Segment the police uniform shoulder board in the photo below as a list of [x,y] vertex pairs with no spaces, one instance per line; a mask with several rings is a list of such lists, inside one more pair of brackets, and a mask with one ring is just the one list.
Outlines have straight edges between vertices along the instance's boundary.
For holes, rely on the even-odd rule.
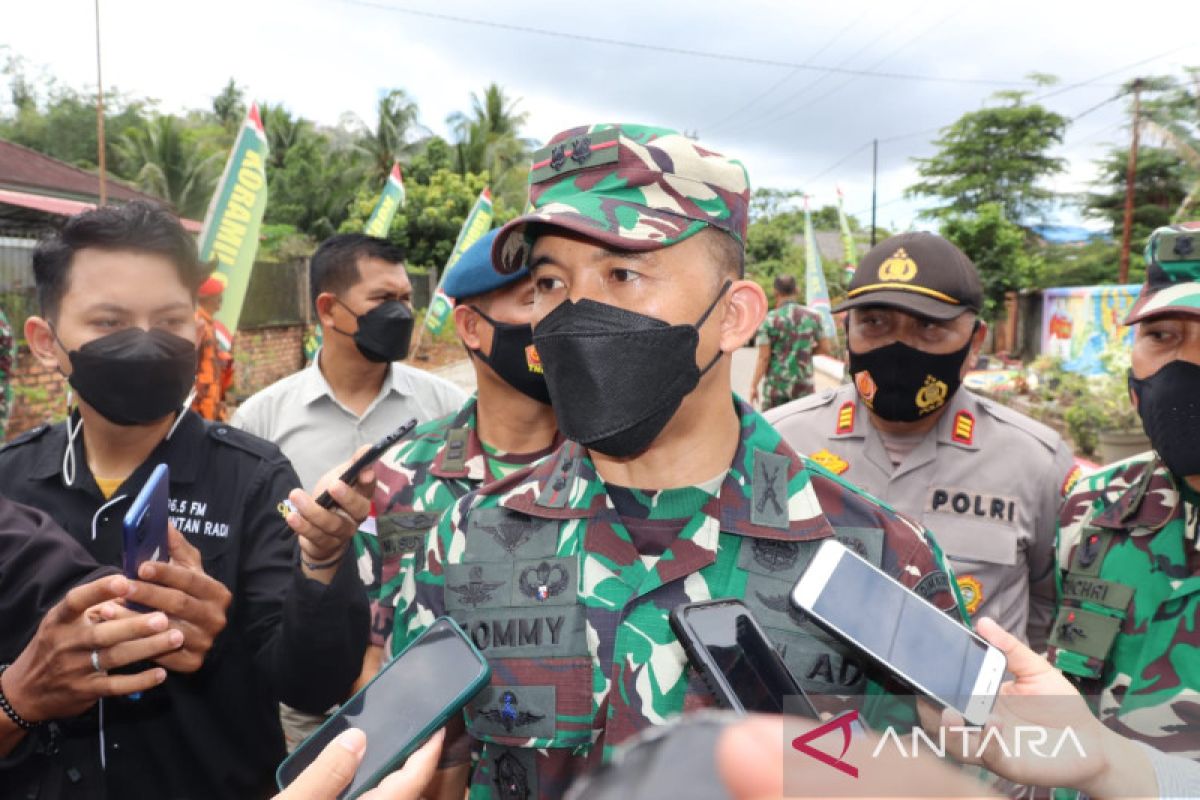
[[1058,650],[1057,666],[1064,671],[1086,678],[1098,677],[1126,617],[1133,594],[1133,587],[1099,578],[1101,567],[1113,541],[1114,531],[1086,526],[1072,556],[1068,570],[1062,581],[1062,602],[1048,643]]

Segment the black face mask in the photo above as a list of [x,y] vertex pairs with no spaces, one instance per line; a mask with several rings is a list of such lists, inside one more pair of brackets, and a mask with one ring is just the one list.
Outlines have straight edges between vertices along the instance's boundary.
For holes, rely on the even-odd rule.
[[525,395],[541,403],[549,405],[551,401],[542,366],[536,349],[533,345],[532,325],[497,322],[472,304],[472,309],[491,325],[493,332],[491,351],[490,355],[474,348],[470,352],[490,366],[502,380]]
[[578,302],[564,301],[538,324],[532,338],[542,361],[552,402],[563,436],[610,457],[628,457],[644,451],[661,432],[685,398],[697,386],[700,379],[723,355],[720,350],[703,370],[696,365],[699,330],[731,284],[727,282],[696,324],[671,325],[658,319],[587,299]]
[[[367,312],[356,316],[357,330],[352,337],[360,353],[369,361],[380,363],[402,360],[407,357],[414,325],[413,315],[407,305],[399,301],[386,301]],[[350,314],[355,313],[341,301],[337,300]],[[348,335],[335,327],[334,331]]]
[[849,352],[849,368],[859,394],[867,406],[883,420],[912,423],[945,406],[961,385],[961,369],[971,349],[973,335],[960,351],[944,354],[931,354],[899,342],[862,353]]
[[1144,379],[1137,379],[1130,373],[1129,384],[1138,401],[1138,411],[1146,434],[1150,439],[1153,447],[1169,470],[1177,476],[1183,478],[1200,474],[1200,366],[1187,361],[1175,360],[1162,367],[1154,374]]
[[67,353],[72,367],[68,382],[85,402],[108,420],[118,425],[129,426],[155,422],[180,409],[196,381],[197,351],[192,342],[159,329],[148,331],[132,326],[89,342]]

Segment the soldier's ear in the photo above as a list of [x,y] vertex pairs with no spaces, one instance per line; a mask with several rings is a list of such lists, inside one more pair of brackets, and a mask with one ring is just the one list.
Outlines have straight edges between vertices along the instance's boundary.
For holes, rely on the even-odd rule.
[[459,303],[453,310],[453,318],[457,332],[464,345],[470,350],[481,350],[483,344],[480,327],[481,317],[468,305]]
[[734,352],[756,334],[767,313],[768,301],[763,290],[756,282],[748,280],[736,280],[730,285],[725,313],[721,316],[722,324],[720,346],[723,352]]

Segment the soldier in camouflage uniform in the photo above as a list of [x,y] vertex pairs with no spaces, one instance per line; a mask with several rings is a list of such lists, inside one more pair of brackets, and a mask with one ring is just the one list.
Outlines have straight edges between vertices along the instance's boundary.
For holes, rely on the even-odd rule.
[[372,637],[363,678],[373,677],[381,661],[383,646],[392,629],[394,604],[402,578],[425,535],[454,501],[484,483],[502,478],[544,456],[560,443],[539,363],[532,359],[530,316],[533,288],[527,269],[508,274],[498,273],[491,265],[492,231],[465,252],[446,276],[442,289],[457,302],[454,310],[456,331],[472,359],[478,391],[458,412],[425,424],[386,453],[375,465],[376,485],[372,514],[365,522],[355,540],[360,572],[367,584],[372,607]]
[[1125,324],[1136,324],[1130,384],[1154,451],[1119,462],[1081,480],[1066,501],[1061,514],[1059,534],[1062,598],[1050,642],[1050,659],[1089,695],[1098,695],[1097,714],[1116,733],[1144,742],[1163,752],[1200,761],[1200,517],[1200,407],[1200,222],[1157,229],[1147,245],[1147,281]]
[[763,384],[761,410],[765,411],[788,402],[811,394],[815,391],[813,358],[815,354],[831,355],[832,351],[827,339],[822,336],[820,315],[798,303],[795,277],[790,275],[782,275],[775,278],[776,306],[768,315],[760,328],[755,341],[759,354],[750,399],[752,405],[758,400],[760,380]]
[[887,698],[848,652],[801,619],[788,603],[789,592],[821,541],[835,536],[948,613],[961,614],[940,554],[924,530],[797,455],[747,403],[731,395],[730,354],[756,330],[767,310],[762,288],[740,277],[749,189],[744,167],[671,130],[629,125],[603,125],[566,130],[533,158],[530,212],[501,229],[492,260],[502,272],[531,266],[535,283],[534,336],[565,443],[551,457],[461,498],[441,521],[402,584],[390,652],[397,653],[442,613],[456,618],[492,664],[492,682],[467,706],[466,727],[478,750],[471,786],[472,798],[557,798],[589,763],[608,759],[614,747],[642,729],[712,702],[666,622],[669,610],[682,603],[720,597],[744,598],[807,690],[828,695],[873,694],[870,705]]

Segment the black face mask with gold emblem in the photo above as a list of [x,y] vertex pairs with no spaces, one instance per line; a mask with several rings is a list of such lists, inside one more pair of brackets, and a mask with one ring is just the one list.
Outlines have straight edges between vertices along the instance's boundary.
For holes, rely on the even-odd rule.
[[945,406],[961,385],[961,369],[970,351],[971,339],[961,350],[945,354],[932,354],[899,342],[861,353],[849,352],[849,368],[859,394],[868,408],[882,419],[897,422],[911,422],[919,420]]

